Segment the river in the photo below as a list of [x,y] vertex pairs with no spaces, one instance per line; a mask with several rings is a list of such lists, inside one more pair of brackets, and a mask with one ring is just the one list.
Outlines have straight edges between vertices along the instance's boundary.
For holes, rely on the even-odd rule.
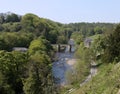
[[68,44],[72,45],[71,52],[69,52],[69,46],[67,47],[66,48],[64,52],[58,52],[57,51],[56,56],[58,59],[57,61],[53,62],[52,68],[52,72],[55,79],[54,80],[56,84],[61,85],[63,86],[67,84],[66,78],[65,77],[66,71],[72,69],[72,65],[66,63],[67,61],[74,58],[74,50],[75,52],[74,44],[74,40],[72,39],[70,39],[68,43]]

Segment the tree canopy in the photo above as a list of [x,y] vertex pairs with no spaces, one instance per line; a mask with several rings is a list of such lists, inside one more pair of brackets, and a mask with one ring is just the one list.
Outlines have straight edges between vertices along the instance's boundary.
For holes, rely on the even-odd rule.
[[106,39],[106,46],[104,56],[105,61],[107,62],[111,62],[115,61],[116,62],[120,61],[120,25],[118,25],[114,31],[109,35],[108,36]]

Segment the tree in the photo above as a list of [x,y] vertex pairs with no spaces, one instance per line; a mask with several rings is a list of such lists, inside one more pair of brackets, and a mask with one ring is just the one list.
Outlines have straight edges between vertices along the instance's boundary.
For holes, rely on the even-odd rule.
[[66,44],[67,42],[66,38],[64,37],[66,36],[60,35],[62,36],[58,36],[57,43],[60,44]]
[[29,77],[25,80],[24,87],[25,94],[49,94],[47,93],[52,94],[50,87],[52,86],[52,83],[50,74],[49,74],[51,69],[49,65],[51,62],[50,63],[50,58],[46,55],[44,54],[36,53],[30,57],[30,62],[29,73]]
[[48,40],[53,44],[55,44],[57,40],[58,34],[58,32],[54,30],[53,30],[49,32],[49,38],[48,36],[49,39]]
[[20,21],[20,17],[16,14],[12,13],[12,14],[7,15],[5,21],[8,22],[19,22]]
[[52,49],[51,45],[50,45],[49,41],[48,41],[42,37],[39,37],[39,38],[32,41],[29,47],[29,50],[28,50],[30,57],[29,66],[28,71],[29,69],[29,75],[26,80],[25,78],[24,86],[24,90],[26,94],[49,94],[47,93],[53,94],[53,83],[51,69],[51,57],[50,53]]
[[12,32],[19,32],[22,28],[21,24],[18,22],[13,23],[10,27],[11,27],[10,30]]
[[111,62],[116,61],[116,62],[120,61],[120,25],[118,25],[114,31],[112,31],[114,32],[110,34],[106,39],[106,46],[104,56],[103,60],[104,58],[104,62]]
[[33,14],[27,14],[23,16],[21,22],[23,29],[25,32],[34,32],[36,27],[39,23],[39,17]]
[[95,38],[92,44],[90,49],[92,52],[92,56],[94,61],[96,61],[96,59],[101,59],[102,55],[103,56],[106,46],[106,38],[104,35],[100,36],[96,39]]
[[97,34],[102,34],[103,32],[101,28],[97,26],[96,28],[95,26],[94,32]]
[[73,38],[74,39],[76,44],[79,45],[80,45],[81,42],[82,44],[83,40],[83,35],[79,32],[73,32],[71,38]]
[[41,38],[39,38],[37,39],[32,41],[29,47],[29,54],[31,55],[36,53],[37,52],[46,54],[50,56],[50,54],[52,49],[52,45],[51,47],[50,42],[45,39]]
[[3,50],[11,51],[13,47],[28,47],[29,46],[31,41],[34,39],[34,35],[32,33],[28,33],[16,32],[10,32],[12,33],[8,32],[2,32],[4,33],[0,33],[0,49]]
[[5,22],[5,18],[3,14],[1,15],[0,16],[0,24],[3,24]]
[[1,77],[5,77],[3,79],[4,82],[6,82],[5,86],[6,86],[7,83],[8,87],[9,88],[5,87],[5,88],[7,89],[11,89],[11,93],[12,91],[15,92],[10,94],[16,94],[23,93],[23,85],[22,80],[25,76],[26,65],[28,60],[28,57],[26,53],[16,52],[9,52],[1,51],[0,54],[0,72],[3,76]]

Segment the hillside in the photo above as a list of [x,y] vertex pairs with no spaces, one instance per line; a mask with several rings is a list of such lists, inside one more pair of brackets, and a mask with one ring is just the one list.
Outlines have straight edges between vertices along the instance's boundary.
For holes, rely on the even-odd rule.
[[[120,25],[118,25],[114,31],[106,36],[101,36],[100,38],[96,39],[92,45],[91,49],[92,49],[93,58],[92,59],[96,60],[98,72],[96,76],[92,78],[89,82],[84,85],[80,87],[72,93],[71,94],[120,94],[120,93],[118,93],[120,88],[120,40],[119,42],[120,38]],[[91,37],[94,39],[96,36]]]
[[120,63],[116,64],[102,64],[102,65],[98,67],[98,73],[95,77],[94,76],[92,80],[85,85],[79,88],[79,89],[72,93],[70,94],[117,94],[117,93],[120,88],[120,76],[119,78],[120,72]]
[[[0,13],[0,93],[1,94],[17,94],[25,92],[25,94],[40,94],[38,93],[45,94],[58,94],[62,94],[65,92],[75,88],[73,94],[116,94],[120,88],[119,79],[120,63],[116,63],[120,61],[120,25],[116,26],[118,24],[112,23],[76,23],[64,24],[40,17],[34,14],[30,13],[21,16],[14,13]],[[66,44],[70,38],[74,39],[76,48],[75,52],[74,57],[78,60],[74,66],[74,72],[69,71],[65,73],[65,77],[67,78],[68,86],[64,88],[59,88],[61,87],[54,86],[54,81],[51,69],[52,69],[52,59],[55,53],[55,52],[52,48],[51,44]],[[80,83],[82,83],[86,78],[89,75],[92,61],[96,62],[99,61],[98,66],[98,72],[96,76],[82,86],[80,88]],[[13,47],[24,47],[28,48],[28,51],[24,53],[12,51]],[[89,41],[85,42],[85,38],[90,38],[95,41]],[[89,46],[84,46],[86,42]],[[115,26],[117,28],[114,30]],[[1,92],[6,92],[2,93]]]

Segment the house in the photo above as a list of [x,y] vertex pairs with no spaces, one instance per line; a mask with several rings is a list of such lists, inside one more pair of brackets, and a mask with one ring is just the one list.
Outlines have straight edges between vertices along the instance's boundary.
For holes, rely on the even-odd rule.
[[28,49],[24,47],[14,47],[13,50],[14,51],[26,52]]
[[93,39],[87,38],[84,40],[84,46],[88,48],[90,47],[92,40]]

